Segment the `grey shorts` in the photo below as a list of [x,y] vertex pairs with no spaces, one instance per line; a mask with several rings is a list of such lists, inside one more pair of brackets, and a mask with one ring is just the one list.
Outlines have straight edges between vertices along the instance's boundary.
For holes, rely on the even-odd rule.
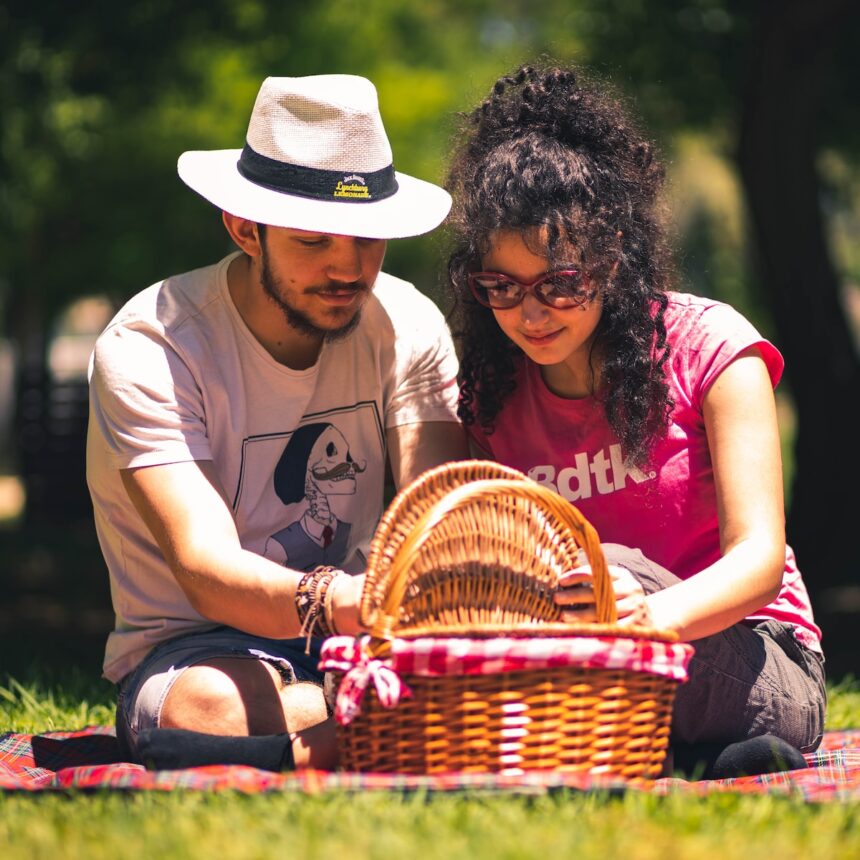
[[[739,623],[717,634],[692,642],[695,652],[688,668],[689,680],[677,688],[672,719],[672,740],[685,743],[710,742],[730,743],[769,733],[781,738],[803,752],[814,751],[821,742],[826,706],[824,657],[798,641],[791,626],[774,620],[755,623]],[[645,558],[640,551],[614,544],[603,544],[606,562],[627,568],[639,581],[646,593],[653,593],[680,581],[672,573]]]
[[134,759],[139,731],[159,727],[163,705],[173,685],[185,669],[213,658],[235,657],[259,660],[272,664],[278,671],[285,684],[303,681],[323,685],[323,674],[316,668],[319,660],[318,643],[312,640],[310,654],[305,653],[305,638],[278,640],[255,636],[227,627],[219,627],[213,630],[179,636],[155,647],[134,670],[120,682],[116,714],[117,738],[124,753]]

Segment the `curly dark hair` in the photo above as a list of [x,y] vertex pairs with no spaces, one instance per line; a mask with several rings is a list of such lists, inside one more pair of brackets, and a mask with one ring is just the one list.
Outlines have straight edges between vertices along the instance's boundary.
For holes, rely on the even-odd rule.
[[473,300],[467,284],[468,273],[479,269],[492,234],[500,230],[517,230],[531,248],[536,227],[547,242],[539,251],[551,266],[568,258],[571,247],[578,249],[593,280],[601,284],[602,312],[591,351],[593,379],[609,423],[619,440],[627,462],[644,465],[655,440],[665,432],[673,405],[663,371],[669,355],[664,319],[671,268],[656,205],[665,174],[650,144],[637,129],[620,102],[605,85],[591,84],[579,69],[522,67],[497,81],[490,94],[465,120],[449,171],[447,185],[454,199],[449,225],[454,244],[447,267],[456,302],[450,317],[461,355],[461,395],[458,413],[465,424],[476,423],[491,434],[499,411],[516,386],[515,378],[522,351],[503,334],[490,310]]

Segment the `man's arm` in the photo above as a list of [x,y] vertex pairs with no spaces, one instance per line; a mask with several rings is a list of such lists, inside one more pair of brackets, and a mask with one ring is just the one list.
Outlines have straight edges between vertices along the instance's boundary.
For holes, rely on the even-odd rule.
[[453,421],[432,421],[407,424],[390,428],[387,433],[388,456],[396,489],[401,489],[429,468],[451,461],[467,459],[470,455],[465,433],[461,424]]
[[[233,518],[211,461],[190,461],[121,471],[123,483],[134,505],[152,533],[173,573],[195,610],[206,618],[253,634],[274,638],[299,636],[300,626],[295,605],[295,591],[302,574],[242,548]],[[358,613],[363,577],[340,577],[333,602],[335,624],[339,632],[349,634],[359,633]]]

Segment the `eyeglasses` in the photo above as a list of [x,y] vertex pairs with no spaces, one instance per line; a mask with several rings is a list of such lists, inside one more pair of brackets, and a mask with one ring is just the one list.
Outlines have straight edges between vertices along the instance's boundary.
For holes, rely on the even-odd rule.
[[469,274],[467,280],[473,295],[480,304],[493,309],[510,309],[519,305],[524,299],[527,293],[532,293],[542,304],[555,309],[568,309],[585,305],[594,297],[595,293],[586,274],[580,270],[566,269],[546,273],[530,283],[521,283],[506,275],[498,272],[478,272]]

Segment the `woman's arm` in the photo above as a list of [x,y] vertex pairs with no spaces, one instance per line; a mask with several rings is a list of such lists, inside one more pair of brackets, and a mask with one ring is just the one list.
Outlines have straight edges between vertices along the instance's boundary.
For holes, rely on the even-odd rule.
[[753,346],[739,355],[719,376],[705,395],[703,406],[705,425],[714,471],[722,558],[687,580],[645,598],[656,628],[675,630],[687,642],[722,631],[773,600],[780,590],[785,560],[785,538],[781,458],[774,396],[768,372],[758,350]]

